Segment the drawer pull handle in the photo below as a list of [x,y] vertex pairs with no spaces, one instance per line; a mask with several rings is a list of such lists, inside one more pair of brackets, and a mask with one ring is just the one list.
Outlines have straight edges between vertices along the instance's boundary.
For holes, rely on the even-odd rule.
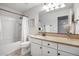
[[57,54],[60,55],[60,53]]
[[42,49],[42,47],[39,48]]
[[47,52],[50,53],[50,51]]
[[48,45],[50,45],[49,43]]

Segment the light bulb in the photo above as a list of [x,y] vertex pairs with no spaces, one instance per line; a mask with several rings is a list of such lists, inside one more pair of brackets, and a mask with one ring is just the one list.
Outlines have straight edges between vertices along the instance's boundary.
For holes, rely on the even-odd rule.
[[61,4],[60,8],[61,6],[61,8],[65,7],[65,4]]
[[47,6],[43,6],[42,10],[44,10],[48,9]]
[[57,9],[65,7],[65,4],[63,3],[55,3],[51,4],[53,3],[49,3],[43,6],[43,10],[46,10],[47,12],[51,10]]

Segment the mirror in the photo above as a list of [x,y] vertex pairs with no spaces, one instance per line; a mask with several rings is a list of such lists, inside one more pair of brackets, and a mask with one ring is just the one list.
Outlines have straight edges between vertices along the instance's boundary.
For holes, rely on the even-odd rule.
[[[52,32],[52,33],[70,33],[70,34],[77,34],[75,32],[76,29],[75,29],[75,25],[76,25],[74,17],[75,17],[74,14],[76,13],[74,12],[74,4],[73,3],[64,3],[65,4],[65,7],[62,8],[57,8],[56,10],[54,5],[54,9],[50,10],[51,7],[49,9],[48,11],[44,10],[39,13],[39,27],[38,30],[39,30],[39,32]],[[44,4],[45,6],[46,4]],[[50,5],[51,6],[51,5]],[[40,29],[40,30],[39,29]]]

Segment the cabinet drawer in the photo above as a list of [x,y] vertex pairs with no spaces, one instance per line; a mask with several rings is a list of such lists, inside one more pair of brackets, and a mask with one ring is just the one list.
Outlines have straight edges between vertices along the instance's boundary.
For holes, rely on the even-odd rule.
[[47,41],[43,41],[43,46],[49,47],[57,49],[57,43]]
[[57,50],[45,47],[42,47],[42,55],[45,56],[57,56]]
[[39,39],[30,37],[29,40],[34,43],[41,44],[41,40]]
[[60,51],[58,51],[58,56],[75,56],[73,55],[72,54]]
[[42,48],[41,50],[42,46],[41,45],[33,43],[31,43],[31,55],[34,56],[41,56],[42,54],[41,55],[42,52]]
[[58,49],[64,51],[71,53],[75,55],[79,55],[79,48],[78,47],[70,46],[70,45],[58,44]]

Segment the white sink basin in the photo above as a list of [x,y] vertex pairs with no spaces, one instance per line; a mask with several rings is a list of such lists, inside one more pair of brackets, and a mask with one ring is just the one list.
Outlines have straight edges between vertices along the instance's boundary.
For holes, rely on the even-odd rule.
[[27,42],[22,42],[21,44],[21,48],[26,47],[26,48],[30,46],[30,41],[25,41]]

